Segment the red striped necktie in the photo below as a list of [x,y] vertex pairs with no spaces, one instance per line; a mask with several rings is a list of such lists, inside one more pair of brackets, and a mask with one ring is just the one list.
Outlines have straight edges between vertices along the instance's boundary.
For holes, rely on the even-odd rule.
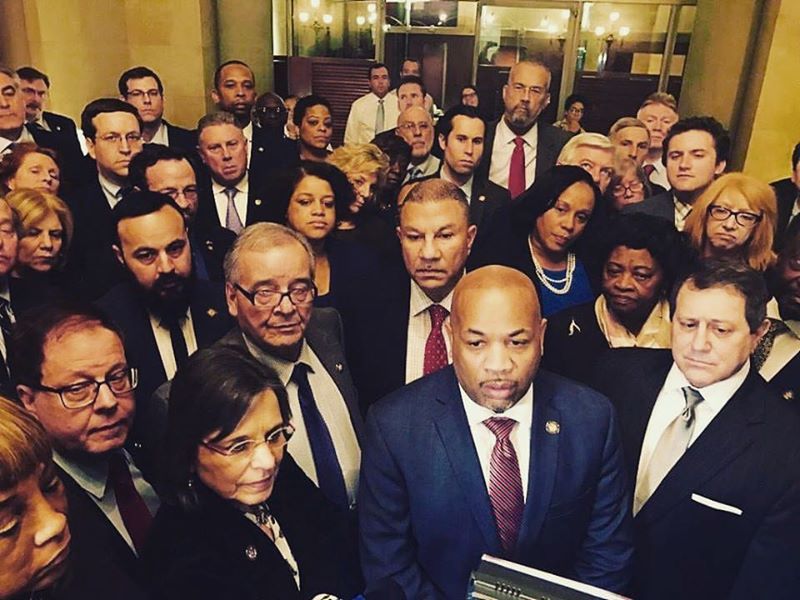
[[521,524],[524,505],[524,500],[519,465],[516,453],[510,439],[510,435],[517,421],[506,417],[492,417],[483,422],[496,438],[496,442],[492,451],[490,464],[489,493],[498,533],[505,556],[512,557]]

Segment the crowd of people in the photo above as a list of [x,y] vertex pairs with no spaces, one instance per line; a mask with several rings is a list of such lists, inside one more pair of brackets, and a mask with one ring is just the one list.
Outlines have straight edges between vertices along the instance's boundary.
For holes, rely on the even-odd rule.
[[[557,124],[540,119],[551,98],[549,68],[533,59],[514,64],[502,89],[503,115],[488,121],[475,86],[464,87],[460,103],[441,112],[427,92],[418,60],[406,59],[395,87],[384,63],[368,67],[369,93],[353,102],[346,124],[334,122],[330,100],[315,94],[285,98],[259,90],[250,66],[234,59],[217,67],[210,96],[216,108],[188,131],[164,120],[167,90],[156,72],[142,65],[121,73],[118,97],[89,100],[78,122],[44,110],[51,80],[32,66],[0,73],[0,599],[176,598],[433,600],[466,598],[482,554],[492,555],[637,599],[795,598],[800,580],[800,143],[791,157],[791,177],[771,184],[729,169],[730,135],[713,116],[680,115],[673,96],[656,91],[606,132],[586,132],[580,123],[590,99],[571,94]],[[345,144],[332,148],[333,131],[342,126]]]

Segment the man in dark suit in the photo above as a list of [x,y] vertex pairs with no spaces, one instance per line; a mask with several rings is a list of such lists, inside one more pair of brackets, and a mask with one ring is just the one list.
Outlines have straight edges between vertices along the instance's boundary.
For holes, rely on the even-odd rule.
[[624,207],[623,212],[648,214],[669,220],[681,231],[696,199],[704,192],[713,181],[725,171],[730,150],[730,137],[720,122],[712,117],[690,117],[677,122],[670,129],[663,143],[664,151],[663,157],[671,190],[651,197],[642,202],[631,204]]
[[77,563],[79,573],[87,572],[87,563],[106,574],[113,573],[114,588],[122,597],[143,598],[146,585],[138,558],[145,544],[152,518],[159,506],[159,498],[147,479],[153,468],[152,455],[128,435],[135,411],[134,391],[137,381],[136,371],[129,366],[119,332],[103,313],[89,306],[57,305],[39,308],[17,324],[13,346],[12,371],[20,400],[25,408],[36,416],[51,439],[60,478],[66,488],[72,539],[70,558]]
[[193,276],[192,254],[184,217],[179,207],[167,195],[146,191],[132,191],[113,209],[116,234],[115,256],[128,273],[128,280],[111,289],[98,303],[117,323],[124,336],[128,361],[139,371],[139,383],[135,394],[142,419],[137,419],[137,427],[143,420],[154,426],[146,414],[151,397],[157,387],[174,376],[176,371],[194,351],[210,345],[226,334],[233,325],[226,311],[222,284],[199,280]]
[[312,309],[315,296],[313,253],[306,239],[288,228],[272,223],[258,223],[245,229],[235,242],[226,260],[226,294],[228,309],[239,325],[217,343],[245,347],[255,357],[274,369],[287,389],[296,432],[287,448],[301,468],[332,502],[344,510],[354,508],[361,454],[359,441],[362,425],[357,396],[344,356],[341,319],[335,309]]
[[285,134],[285,128],[288,112],[284,103],[280,96],[271,92],[266,92],[257,98],[253,111],[252,139],[248,170],[252,172],[264,174],[269,171],[291,168],[299,162],[299,149],[296,140],[288,138]]
[[489,124],[485,142],[487,157],[481,168],[480,175],[508,190],[513,199],[532,184],[536,176],[554,166],[561,150],[571,134],[548,124],[538,122],[538,118],[550,101],[551,72],[547,66],[537,61],[522,61],[511,68],[507,83],[503,87],[504,114],[499,120]]
[[84,156],[74,121],[66,116],[42,110],[49,94],[50,80],[46,74],[32,67],[23,67],[16,70],[20,80],[20,89],[24,99],[26,128],[38,146],[49,148],[57,151],[61,168],[62,190],[81,184],[85,171]]
[[776,194],[778,209],[778,217],[776,227],[776,233],[773,246],[778,250],[782,247],[787,228],[800,211],[800,142],[793,149],[791,160],[792,172],[791,177],[771,182]]
[[248,171],[247,142],[241,128],[237,126],[233,114],[226,112],[218,112],[204,116],[198,123],[198,148],[201,158],[207,169],[208,173],[202,185],[210,201],[205,205],[201,203],[198,210],[198,218],[208,226],[214,224],[227,228],[237,234],[247,225],[267,220],[270,216],[267,203],[262,194],[265,183],[262,179],[263,172]]
[[630,500],[613,409],[607,399],[583,387],[543,371],[537,373],[544,329],[535,289],[527,276],[507,267],[487,266],[464,276],[456,287],[448,330],[454,365],[410,384],[373,406],[368,417],[359,502],[362,565],[367,583],[389,576],[402,586],[409,599],[465,598],[471,573],[484,552],[615,591],[625,590],[629,580],[633,555],[630,525]]
[[778,261],[769,276],[770,290],[778,303],[778,315],[770,315],[770,326],[754,356],[760,363],[759,372],[775,391],[785,400],[793,403],[795,407],[800,406],[800,219],[795,219],[790,225],[786,233],[785,243],[778,257]]
[[196,170],[190,154],[174,150],[160,144],[145,144],[141,153],[134,157],[129,168],[130,184],[141,190],[148,190],[165,194],[171,197],[184,213],[189,229],[189,237],[192,253],[193,270],[196,277],[201,280],[224,281],[223,262],[226,253],[235,239],[235,234],[214,221],[198,219],[197,215],[200,204],[208,205],[210,201],[207,197],[200,201],[200,193],[209,193],[198,186]]
[[453,289],[464,273],[464,267],[476,234],[476,226],[470,223],[467,202],[455,184],[439,179],[428,179],[418,184],[407,197],[400,210],[397,232],[400,240],[405,270],[396,276],[387,275],[387,284],[375,286],[362,300],[347,336],[349,356],[363,411],[385,395],[422,376],[444,367],[450,362],[450,353],[445,340],[443,325],[451,307]]
[[634,500],[636,559],[633,594],[636,599],[795,598],[800,587],[800,463],[800,418],[794,409],[771,392],[751,364],[750,356],[765,330],[767,291],[762,276],[745,265],[708,261],[677,287],[673,310],[672,351],[629,349],[614,350],[598,364],[596,384],[617,406],[629,477],[636,480]]
[[96,164],[96,173],[92,181],[74,192],[67,199],[73,213],[75,230],[68,270],[75,282],[79,282],[77,293],[87,299],[93,300],[101,296],[122,279],[124,274],[112,250],[115,234],[112,210],[129,189],[129,166],[132,158],[142,150],[141,119],[137,111],[132,105],[115,98],[102,98],[90,102],[84,109],[81,116],[81,127],[86,138],[89,154]]
[[158,143],[187,152],[193,152],[196,147],[196,136],[194,132],[168,123],[163,117],[164,107],[164,88],[159,76],[152,70],[142,65],[125,71],[119,78],[118,85],[121,100],[128,102],[136,108],[143,122],[142,137],[145,144]]

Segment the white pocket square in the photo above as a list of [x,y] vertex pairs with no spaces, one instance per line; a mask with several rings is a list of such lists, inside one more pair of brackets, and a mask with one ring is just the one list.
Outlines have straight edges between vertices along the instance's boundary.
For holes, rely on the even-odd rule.
[[691,493],[691,499],[696,502],[712,509],[722,511],[740,516],[744,513],[740,508],[727,504],[716,501],[695,493]]

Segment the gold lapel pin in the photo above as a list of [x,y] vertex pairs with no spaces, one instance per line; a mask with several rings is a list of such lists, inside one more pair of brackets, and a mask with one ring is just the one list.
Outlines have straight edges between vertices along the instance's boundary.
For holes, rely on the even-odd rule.
[[560,432],[560,424],[556,421],[550,420],[545,423],[545,430],[548,434],[555,435]]
[[782,398],[787,401],[793,401],[794,399],[794,392],[791,390],[787,390],[782,394]]
[[210,307],[207,311],[207,315],[212,318],[216,316],[217,315],[217,311],[215,309],[211,308]]
[[486,197],[484,195],[480,195],[478,198],[478,199],[480,202],[484,202],[486,201]]
[[335,366],[335,370],[336,368],[337,372],[342,372],[344,367],[342,363],[336,363]]
[[260,198],[256,198],[255,201],[254,200],[256,206],[260,206],[262,204],[262,200]]

